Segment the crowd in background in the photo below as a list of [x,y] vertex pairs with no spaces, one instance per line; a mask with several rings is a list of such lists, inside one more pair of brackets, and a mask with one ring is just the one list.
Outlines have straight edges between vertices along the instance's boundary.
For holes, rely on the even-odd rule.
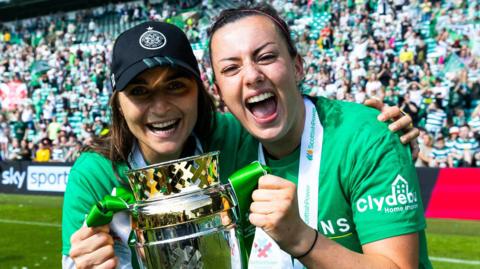
[[[398,105],[412,117],[415,126],[422,130],[419,137],[420,151],[416,166],[445,167],[457,167],[480,166],[480,5],[478,1],[444,0],[377,0],[299,1],[274,0],[269,2],[284,16],[293,31],[299,53],[304,56],[305,75],[302,86],[304,94],[361,103],[367,98],[378,98],[390,105]],[[238,3],[224,1],[204,0],[193,8],[185,9],[181,4],[173,5],[164,0],[156,3],[133,2],[104,6],[91,9],[6,23],[0,27],[0,160],[74,161],[81,147],[90,143],[94,137],[107,134],[110,121],[108,102],[111,91],[109,76],[110,53],[114,39],[120,31],[146,20],[166,20],[183,28],[191,41],[199,61],[205,86],[211,90],[212,78],[207,52],[207,30],[210,20],[222,9]],[[220,110],[226,110],[218,96],[212,93]]]

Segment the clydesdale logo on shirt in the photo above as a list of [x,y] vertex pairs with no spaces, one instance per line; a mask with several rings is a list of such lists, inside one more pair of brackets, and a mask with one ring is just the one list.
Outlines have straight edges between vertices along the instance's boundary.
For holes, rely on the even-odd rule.
[[397,175],[395,179],[391,185],[391,194],[384,196],[380,196],[374,197],[371,195],[366,196],[368,197],[358,199],[356,203],[357,210],[361,213],[369,210],[384,211],[384,213],[394,213],[404,211],[418,209],[418,202],[417,193],[414,189],[410,189],[408,183],[401,175]]

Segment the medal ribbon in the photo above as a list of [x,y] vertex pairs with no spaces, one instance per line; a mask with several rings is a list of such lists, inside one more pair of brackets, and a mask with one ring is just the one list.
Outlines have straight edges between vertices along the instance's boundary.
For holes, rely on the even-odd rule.
[[[303,221],[313,228],[317,230],[318,222],[318,193],[320,166],[323,137],[323,128],[320,122],[315,105],[308,99],[304,97],[305,111],[305,120],[301,143],[297,192],[299,207],[299,212]],[[296,268],[303,268],[303,266],[298,260],[294,260],[292,265],[292,259],[290,255],[282,250],[270,236],[260,228],[257,227],[255,232],[254,247],[250,255],[249,268]],[[259,142],[258,157],[261,164],[266,164],[262,146]]]

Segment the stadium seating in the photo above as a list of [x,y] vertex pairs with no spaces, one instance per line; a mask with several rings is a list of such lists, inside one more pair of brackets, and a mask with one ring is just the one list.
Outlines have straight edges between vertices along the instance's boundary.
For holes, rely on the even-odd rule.
[[[302,89],[305,94],[360,102],[368,97],[377,97],[390,104],[398,105],[411,113],[415,123],[422,131],[419,139],[421,150],[419,165],[426,166],[437,165],[431,152],[440,136],[446,138],[450,160],[447,166],[480,166],[479,130],[475,127],[480,109],[480,18],[478,2],[472,1],[457,5],[457,1],[435,1],[430,14],[425,14],[420,5],[421,1],[415,1],[399,9],[384,2],[381,7],[374,1],[356,1],[349,7],[347,1],[297,1],[275,0],[270,2],[287,21],[300,51],[305,54],[306,70],[312,65],[312,73],[307,73]],[[72,137],[84,143],[90,143],[92,137],[100,133],[99,128],[108,129],[109,117],[108,100],[111,90],[109,82],[109,54],[115,37],[123,31],[139,23],[153,19],[165,20],[184,28],[192,39],[192,46],[201,63],[208,62],[206,29],[221,10],[238,5],[241,1],[216,1],[201,1],[196,7],[185,10],[174,6],[166,6],[162,0],[146,6],[140,1],[107,5],[91,9],[3,23],[0,41],[0,97],[1,105],[0,132],[5,138],[0,141],[0,160],[20,158],[11,154],[13,139],[28,140],[32,159],[37,149],[36,141],[42,134],[42,125],[48,127],[53,117],[63,126],[51,142],[51,148],[59,147],[69,151],[60,136]],[[439,131],[428,133],[430,128],[424,129],[426,123],[439,109],[447,116],[439,124]],[[27,104],[32,104],[34,111],[33,123],[18,121],[18,115],[23,115]],[[460,156],[458,149],[469,140],[471,159]],[[456,137],[455,128],[468,127],[467,137]],[[369,87],[380,79],[382,89],[371,91]],[[19,85],[26,85],[28,94],[22,97]],[[16,57],[36,51],[35,57]],[[103,123],[102,128],[95,124],[97,118]],[[416,107],[415,112],[407,107],[411,103]],[[416,82],[420,90],[411,89]],[[410,96],[411,102],[406,104],[406,95]],[[439,103],[435,111],[432,103]],[[25,136],[15,137],[23,131]],[[34,64],[43,68],[33,69]],[[211,78],[208,67],[206,75]]]

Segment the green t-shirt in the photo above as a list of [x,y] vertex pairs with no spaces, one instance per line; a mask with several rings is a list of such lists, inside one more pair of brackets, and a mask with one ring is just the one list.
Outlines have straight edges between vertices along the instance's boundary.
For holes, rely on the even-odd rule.
[[[102,200],[106,194],[110,194],[113,188],[122,184],[117,178],[113,170],[112,162],[100,154],[93,152],[83,152],[76,161],[69,173],[67,187],[64,196],[62,223],[62,239],[63,241],[62,254],[68,255],[70,250],[70,236],[84,224],[85,217],[96,202]],[[123,173],[128,169],[125,163],[120,163],[116,166],[118,174],[125,183],[129,182]]]
[[12,131],[12,132],[15,138],[20,141],[24,139],[26,128],[26,123],[25,123],[21,121],[13,121],[12,123],[11,121]]
[[[315,104],[324,130],[318,192],[318,231],[345,247],[357,252],[362,252],[361,246],[368,243],[409,233],[419,232],[420,242],[420,261],[419,268],[432,268],[428,256],[424,230],[426,226],[418,181],[408,147],[401,144],[398,134],[389,131],[386,124],[377,120],[378,111],[358,104],[318,98]],[[280,160],[266,158],[267,165],[271,167],[273,174],[297,183],[300,153],[300,148]],[[250,154],[256,154],[257,147],[253,147]]]

